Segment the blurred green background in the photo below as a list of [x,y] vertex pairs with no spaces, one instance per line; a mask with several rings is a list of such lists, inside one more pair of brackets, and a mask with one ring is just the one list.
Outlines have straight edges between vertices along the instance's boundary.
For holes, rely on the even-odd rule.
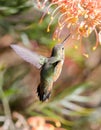
[[[44,125],[39,123],[35,126],[29,127],[27,119],[30,117],[35,117],[40,116],[47,122],[55,127],[54,129],[60,130],[64,129],[69,130],[101,130],[101,68],[101,49],[99,46],[95,51],[91,51],[90,48],[94,43],[95,39],[94,33],[91,34],[89,38],[83,39],[85,49],[89,55],[89,58],[85,58],[81,53],[79,49],[75,49],[71,46],[66,45],[65,50],[65,60],[62,72],[58,80],[54,83],[54,87],[53,92],[51,98],[48,102],[44,103],[40,102],[38,99],[36,91],[38,85],[40,81],[40,70],[38,70],[33,66],[27,63],[20,58],[9,46],[9,45],[13,43],[21,45],[29,49],[38,53],[46,56],[50,56],[52,48],[59,41],[53,41],[52,38],[54,32],[58,21],[54,21],[51,27],[51,31],[47,34],[47,27],[50,20],[50,16],[45,16],[42,23],[39,25],[39,21],[44,11],[37,8],[37,4],[36,1],[24,0],[0,0],[0,130],[43,130],[37,126]],[[70,43],[77,44],[79,45],[79,41],[75,41],[69,40]],[[63,31],[61,37],[67,32]],[[19,120],[20,124],[17,124]]]

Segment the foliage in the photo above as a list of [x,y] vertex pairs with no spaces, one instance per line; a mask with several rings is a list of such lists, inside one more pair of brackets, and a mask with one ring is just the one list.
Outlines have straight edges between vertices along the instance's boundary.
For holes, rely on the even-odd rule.
[[26,11],[30,6],[31,8],[31,6],[27,0],[18,0],[14,1],[12,0],[4,1],[6,0],[1,0],[0,3],[0,15],[1,17],[6,16],[18,14],[22,12],[22,11]]

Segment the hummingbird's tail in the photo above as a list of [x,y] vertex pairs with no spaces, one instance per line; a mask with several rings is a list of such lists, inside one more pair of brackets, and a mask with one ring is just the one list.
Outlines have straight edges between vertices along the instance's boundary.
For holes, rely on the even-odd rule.
[[42,101],[43,102],[47,100],[47,98],[48,100],[51,94],[51,92],[50,91],[44,92],[44,91],[43,87],[39,84],[38,88],[37,89],[38,96],[41,102]]

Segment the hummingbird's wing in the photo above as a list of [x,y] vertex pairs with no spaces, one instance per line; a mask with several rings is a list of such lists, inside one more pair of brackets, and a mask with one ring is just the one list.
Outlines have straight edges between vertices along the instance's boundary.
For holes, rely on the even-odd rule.
[[45,57],[37,54],[37,53],[31,51],[25,48],[21,47],[17,45],[10,45],[13,50],[22,58],[26,61],[30,63],[39,69],[41,68],[43,64],[47,61],[48,58]]

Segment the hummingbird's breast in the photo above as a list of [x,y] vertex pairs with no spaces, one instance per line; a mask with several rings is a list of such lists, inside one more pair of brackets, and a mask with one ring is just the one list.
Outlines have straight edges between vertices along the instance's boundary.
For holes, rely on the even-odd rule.
[[58,79],[61,73],[64,60],[61,60],[57,65],[55,68],[53,80],[54,80],[54,82]]

